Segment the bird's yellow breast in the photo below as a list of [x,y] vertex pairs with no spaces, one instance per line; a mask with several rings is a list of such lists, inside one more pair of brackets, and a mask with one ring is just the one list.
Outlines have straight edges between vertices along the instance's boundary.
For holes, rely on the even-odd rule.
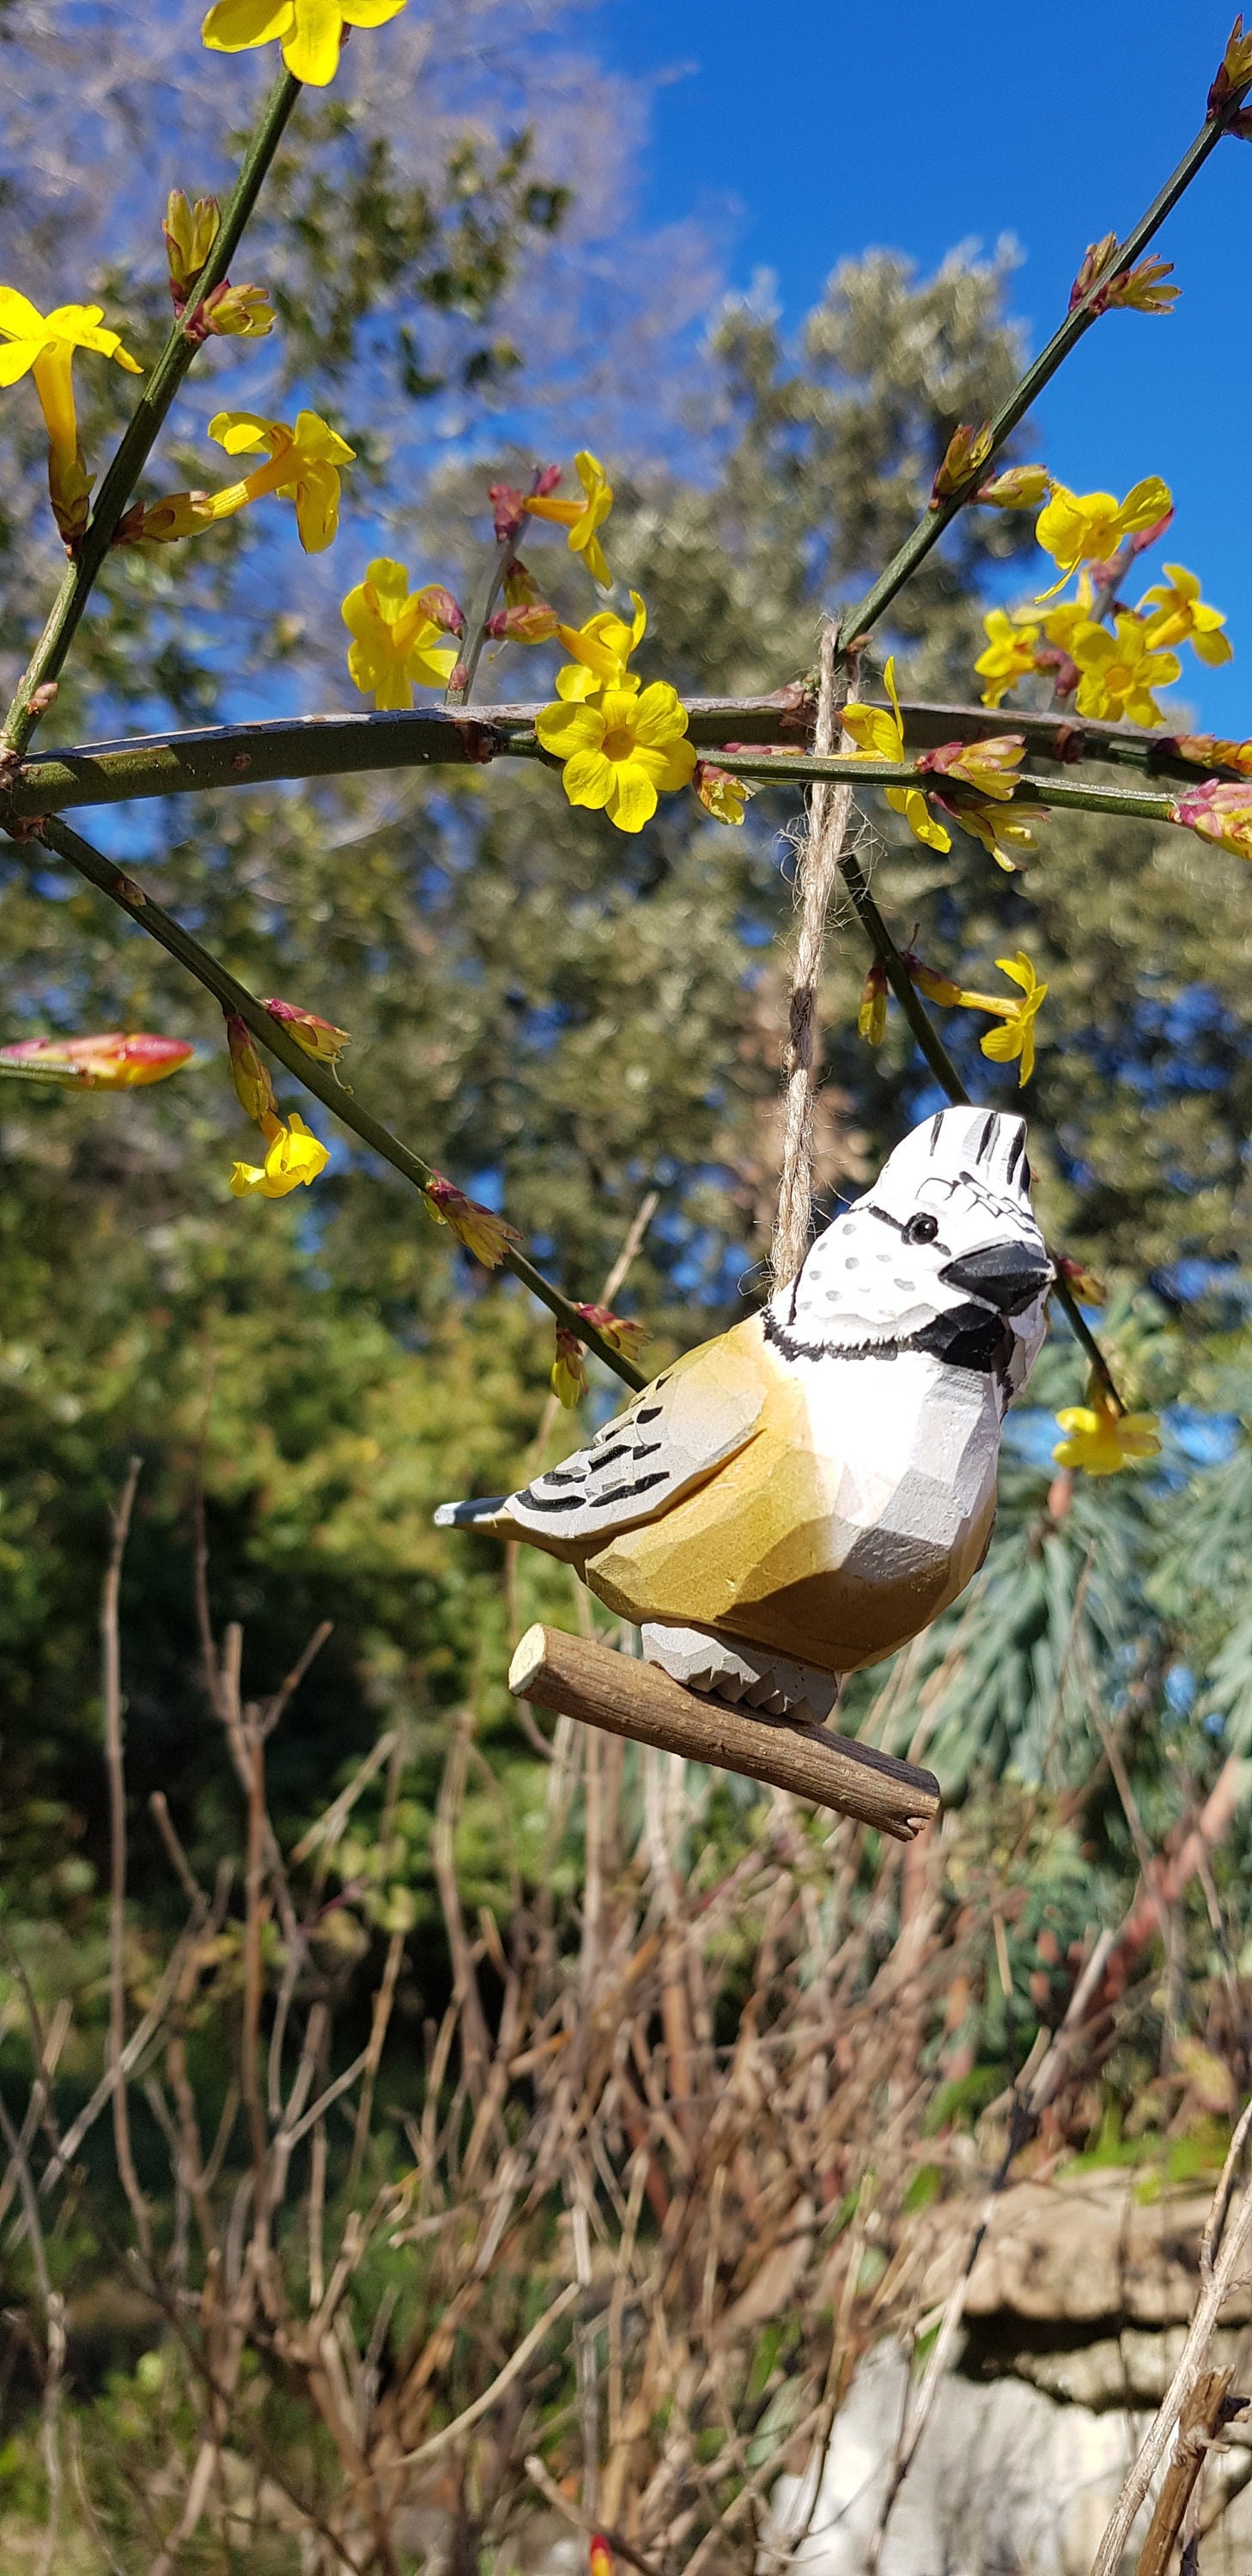
[[748,1442],[695,1492],[660,1517],[616,1537],[585,1560],[585,1579],[607,1606],[633,1622],[655,1619],[713,1627],[820,1669],[845,1672],[888,1655],[932,1620],[963,1590],[984,1555],[993,1519],[998,1422],[989,1382],[913,1359],[825,1361],[815,1370],[784,1361],[764,1339],[761,1317],[754,1317],[700,1355],[714,1402],[719,1359],[759,1371],[766,1401]]

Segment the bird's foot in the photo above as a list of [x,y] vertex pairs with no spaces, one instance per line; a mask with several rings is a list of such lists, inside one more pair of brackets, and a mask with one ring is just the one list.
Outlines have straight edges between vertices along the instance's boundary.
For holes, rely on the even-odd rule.
[[842,1677],[781,1658],[768,1649],[729,1640],[708,1630],[649,1622],[641,1628],[643,1657],[689,1689],[733,1705],[748,1707],[761,1717],[820,1724],[830,1717],[838,1699]]

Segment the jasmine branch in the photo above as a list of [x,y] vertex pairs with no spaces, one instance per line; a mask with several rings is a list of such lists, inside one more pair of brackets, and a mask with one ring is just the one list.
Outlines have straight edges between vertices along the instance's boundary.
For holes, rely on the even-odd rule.
[[[239,1015],[254,1036],[292,1075],[365,1144],[422,1192],[437,1177],[432,1167],[398,1138],[289,1036],[288,1032],[227,969],[129,876],[67,825],[50,818],[42,825],[37,841],[72,866],[171,954],[228,1010]],[[634,1391],[648,1383],[645,1375],[608,1343],[573,1303],[545,1277],[521,1251],[509,1245],[503,1253],[504,1264],[577,1338]]]
[[[486,569],[464,638],[461,658],[454,676],[457,685],[449,685],[445,702],[450,707],[468,704],[487,635],[488,625],[503,584],[517,558],[522,522],[506,525],[503,535],[498,538]],[[532,476],[531,493],[538,491],[542,478],[541,471],[537,469]]]
[[[333,715],[235,724],[65,749],[23,761],[0,792],[0,816],[18,821],[69,808],[285,781],[448,765],[477,765],[508,756],[547,760],[534,738],[538,702],[477,706],[471,714],[430,707],[406,713]],[[1118,765],[1187,785],[1243,774],[1221,764],[1186,761],[1174,750],[1175,735],[1047,713],[918,702],[902,707],[907,744],[921,751],[953,739],[975,742],[1007,732],[1023,735],[1032,756],[1071,768],[1079,761]],[[718,765],[757,781],[858,778],[862,784],[921,783],[911,768],[831,758],[823,761],[806,749],[813,706],[796,690],[763,699],[692,699],[688,735],[699,750],[718,752]],[[1027,774],[1018,782],[1034,801],[1167,822],[1170,798],[1097,787],[1092,781]]]
[[219,230],[186,312],[174,325],[104,478],[78,554],[67,567],[57,599],[11,702],[0,737],[0,752],[22,752],[35,730],[40,710],[31,704],[36,691],[58,676],[98,574],[163,423],[199,345],[188,328],[197,309],[226,276],[303,84],[284,71],[273,84],[221,220]]
[[[908,967],[870,893],[865,875],[854,855],[849,854],[840,861],[840,870],[860,921],[921,1052],[943,1090],[955,1105],[970,1105],[970,1096],[910,977]],[[1120,1412],[1127,1410],[1100,1345],[1088,1326],[1058,1262],[1053,1292],[1108,1396]]]
[[1103,289],[1110,274],[1129,268],[1137,261],[1218,144],[1246,98],[1248,82],[1232,90],[1200,130],[1173,173],[1080,302],[1075,305],[991,421],[989,454],[967,487],[926,512],[882,574],[840,621],[840,639],[845,653],[861,642],[882,616],[962,508],[975,498],[976,488],[1014,428],[1103,310]]

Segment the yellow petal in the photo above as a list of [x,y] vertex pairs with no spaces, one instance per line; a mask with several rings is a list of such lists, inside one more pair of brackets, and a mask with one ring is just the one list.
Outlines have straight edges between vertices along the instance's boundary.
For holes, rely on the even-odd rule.
[[251,48],[283,35],[294,22],[293,0],[217,0],[202,24],[202,41],[208,49],[232,52]]
[[12,337],[41,341],[48,335],[45,318],[24,295],[12,288],[0,286],[0,332]]
[[641,761],[631,761],[614,767],[612,789],[606,803],[609,818],[619,830],[633,835],[642,830],[655,813],[658,800],[658,787]]
[[575,751],[565,764],[561,780],[570,805],[600,810],[610,804],[617,772],[601,750],[590,747]]
[[895,663],[894,656],[890,656],[884,668],[884,680],[894,713],[900,746],[899,757],[903,756],[904,734],[895,680]]
[[[670,683],[654,682],[647,687],[634,703],[631,724],[637,739],[643,744],[657,746],[685,733],[688,725],[688,713]],[[621,716],[608,718],[606,701],[607,722],[622,721]]]
[[599,749],[603,742],[606,727],[604,715],[593,706],[576,703],[561,702],[544,708],[536,719],[536,733],[542,747],[565,760],[578,750]]
[[611,589],[613,582],[613,577],[597,537],[590,533],[578,548],[578,530],[572,531],[568,542],[572,548],[582,551],[586,568],[593,580],[603,589]]
[[262,450],[271,453],[277,443],[290,444],[292,434],[285,425],[252,413],[222,411],[209,422],[209,435],[232,456]]
[[296,494],[297,525],[302,549],[310,555],[327,549],[334,540],[339,520],[340,478],[334,466],[315,462],[307,467],[298,484]]
[[294,26],[284,39],[282,49],[284,64],[292,76],[311,86],[328,86],[338,70],[344,15],[340,0],[294,0]]

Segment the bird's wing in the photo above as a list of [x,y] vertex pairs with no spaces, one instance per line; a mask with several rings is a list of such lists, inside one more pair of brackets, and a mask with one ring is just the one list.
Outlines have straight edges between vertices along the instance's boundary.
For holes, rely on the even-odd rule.
[[589,1445],[508,1499],[507,1523],[538,1538],[596,1542],[613,1532],[658,1518],[738,1451],[754,1434],[766,1400],[768,1377],[763,1352],[741,1338],[741,1327],[689,1355],[643,1390],[629,1410],[605,1425]]

